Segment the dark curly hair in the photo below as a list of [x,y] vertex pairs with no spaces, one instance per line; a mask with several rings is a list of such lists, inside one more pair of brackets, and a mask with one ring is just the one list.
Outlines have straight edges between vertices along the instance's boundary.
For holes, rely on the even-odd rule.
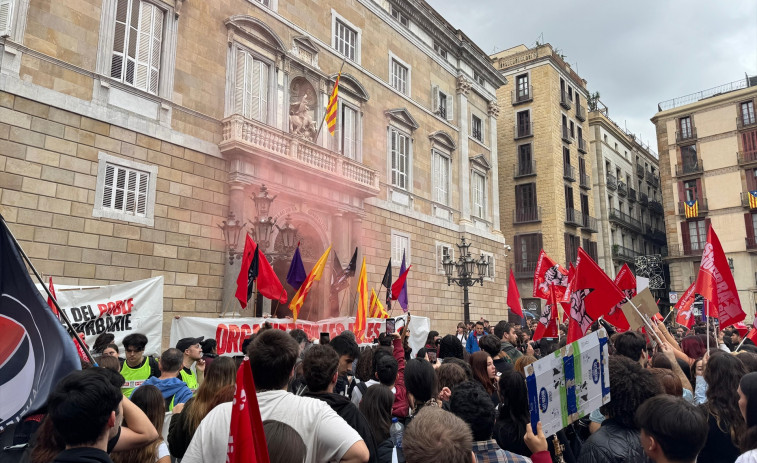
[[452,391],[449,404],[451,412],[459,417],[468,424],[471,429],[474,441],[484,441],[491,438],[495,419],[495,410],[492,406],[490,395],[477,381],[469,381],[457,385]]
[[603,414],[612,418],[622,426],[632,429],[637,429],[634,419],[635,412],[648,398],[664,393],[660,382],[647,370],[642,368],[640,364],[623,355],[612,355],[609,359],[610,387],[612,400],[601,408]]
[[706,412],[714,417],[720,430],[724,432],[729,432],[733,443],[738,446],[746,431],[746,425],[738,404],[739,396],[737,392],[742,377],[746,375],[746,369],[741,361],[735,356],[721,351],[712,353],[707,363],[703,376],[709,386],[706,395],[707,401],[703,406]]
[[464,359],[463,347],[460,341],[454,335],[448,334],[442,338],[439,348],[438,358],[443,359],[450,357],[456,357],[454,358]]

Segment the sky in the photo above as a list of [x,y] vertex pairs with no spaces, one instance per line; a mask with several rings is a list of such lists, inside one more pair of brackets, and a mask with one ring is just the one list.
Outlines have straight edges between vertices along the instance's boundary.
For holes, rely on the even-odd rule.
[[757,75],[757,0],[645,0],[627,1],[573,0],[534,0],[522,2],[503,0],[426,0],[454,27],[460,29],[488,54],[522,44],[533,47],[537,41],[550,44],[566,56],[566,60],[579,75],[588,82],[588,92],[599,92],[601,101],[609,108],[609,116],[619,125],[638,135],[656,151],[655,129],[649,119],[656,113],[659,102],[694,93],[744,78],[745,73],[751,76]]

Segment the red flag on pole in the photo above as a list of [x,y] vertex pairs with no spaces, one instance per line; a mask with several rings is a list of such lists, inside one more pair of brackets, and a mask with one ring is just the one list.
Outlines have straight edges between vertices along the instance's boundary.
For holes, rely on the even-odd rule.
[[412,265],[404,271],[392,285],[391,289],[392,295],[392,300],[397,300],[405,284],[409,271]]
[[49,290],[52,297],[48,296],[47,303],[54,315],[60,319],[60,316],[56,307],[52,299],[53,298],[57,298],[54,287],[52,277],[49,277]]
[[245,358],[239,368],[237,374],[236,389],[233,402],[227,453],[227,463],[270,463],[265,436],[249,360]]
[[677,310],[676,323],[685,326],[689,329],[694,325],[694,320],[692,308],[695,301],[695,290],[696,282],[693,282],[689,287],[675,305],[675,309]]
[[512,270],[511,268],[510,273],[508,288],[507,300],[507,304],[512,312],[519,315],[522,319],[524,315],[522,309],[520,296],[516,281]]
[[714,305],[721,328],[729,326],[743,320],[746,316],[741,306],[735,282],[720,242],[711,225],[708,231],[707,240],[700,265],[696,283],[695,291],[700,294]]
[[[637,293],[636,287],[637,285],[635,277],[628,265],[624,264],[618,272],[615,278],[614,282],[625,295],[626,299],[632,299]],[[604,317],[606,321],[615,326],[618,332],[623,332],[629,330],[630,326],[621,308],[623,301],[621,301],[612,308]]]
[[553,286],[550,292],[549,297],[540,317],[539,322],[533,336],[533,340],[537,341],[543,337],[547,337],[551,338],[558,337],[559,329],[558,300],[559,302],[558,293]]
[[557,298],[561,299],[568,284],[568,272],[546,255],[545,251],[542,249],[538,259],[534,274],[534,279],[533,296],[543,299],[549,299],[551,290],[553,285],[558,287],[558,291]]
[[583,291],[578,297],[585,308],[585,313],[593,320],[597,320],[600,316],[608,314],[625,295],[618,287],[583,249],[579,247],[575,281],[572,287],[574,293],[571,297],[573,302],[576,293]]

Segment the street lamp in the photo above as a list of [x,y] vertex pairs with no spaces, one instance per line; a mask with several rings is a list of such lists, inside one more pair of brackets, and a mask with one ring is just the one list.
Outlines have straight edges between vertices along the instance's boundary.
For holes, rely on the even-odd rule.
[[255,240],[262,249],[267,250],[269,246],[270,235],[275,223],[269,214],[271,204],[277,196],[270,196],[266,186],[262,185],[259,194],[254,194],[251,198],[254,203],[256,211],[256,216],[253,223]]
[[[445,256],[442,260],[442,264],[448,282],[448,286],[454,283],[463,288],[464,294],[463,309],[464,307],[464,321],[468,322],[470,319],[468,288],[478,283],[482,286],[484,278],[491,274],[491,259],[482,254],[478,260],[474,259],[469,252],[470,244],[464,237],[461,237],[461,242],[457,244],[460,254],[456,263],[449,256]],[[457,270],[457,277],[452,276],[454,270]],[[477,269],[478,276],[474,278],[474,273]]]
[[276,226],[282,238],[282,242],[284,254],[288,255],[296,246],[295,241],[297,232],[297,228],[290,222],[290,218],[291,217],[287,216],[283,227]]
[[239,259],[241,258],[242,252],[235,252],[237,246],[239,242],[239,238],[242,231],[246,226],[243,222],[237,220],[234,213],[230,211],[229,216],[227,220],[222,221],[222,225],[217,225],[222,229],[229,254],[229,264],[233,266],[234,258]]

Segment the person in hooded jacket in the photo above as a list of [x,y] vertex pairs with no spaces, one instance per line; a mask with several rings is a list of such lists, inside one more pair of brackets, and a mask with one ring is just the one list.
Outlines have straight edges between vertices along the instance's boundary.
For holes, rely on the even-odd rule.
[[182,368],[182,364],[184,356],[183,352],[175,348],[170,348],[162,353],[159,363],[161,373],[160,377],[151,376],[141,385],[152,385],[157,387],[161,392],[166,403],[166,410],[171,411],[177,405],[185,403],[194,396],[188,386],[181,379],[177,378],[178,373]]
[[335,350],[328,345],[313,345],[303,356],[303,372],[308,391],[302,394],[303,396],[320,400],[327,404],[363,438],[370,453],[369,463],[376,463],[376,446],[371,427],[356,405],[352,403],[348,397],[335,393],[334,388],[337,382],[338,376],[339,356]]

